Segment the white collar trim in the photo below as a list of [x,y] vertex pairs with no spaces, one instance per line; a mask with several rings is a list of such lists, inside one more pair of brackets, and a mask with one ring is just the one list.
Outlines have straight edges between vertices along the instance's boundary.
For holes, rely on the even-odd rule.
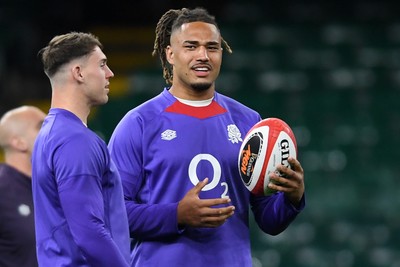
[[176,97],[174,97],[180,101],[180,102],[190,106],[197,107],[202,107],[207,106],[212,103],[213,97],[209,99],[205,100],[189,100],[183,99]]

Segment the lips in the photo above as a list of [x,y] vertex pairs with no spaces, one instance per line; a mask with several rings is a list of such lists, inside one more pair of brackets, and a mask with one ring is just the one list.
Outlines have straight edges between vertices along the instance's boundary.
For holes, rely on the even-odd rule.
[[195,65],[197,66],[193,66],[192,69],[193,70],[195,71],[197,76],[202,77],[206,76],[211,70],[212,69],[211,66],[207,65]]
[[193,70],[198,71],[209,71],[209,68],[203,67],[198,67],[200,68],[196,68]]
[[197,64],[193,66],[192,69],[196,71],[209,71],[213,68],[209,65],[207,64]]

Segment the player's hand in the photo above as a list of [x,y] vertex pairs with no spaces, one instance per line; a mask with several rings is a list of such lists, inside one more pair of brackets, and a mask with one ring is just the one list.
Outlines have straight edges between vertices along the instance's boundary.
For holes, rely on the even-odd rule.
[[178,224],[182,226],[185,225],[195,227],[207,227],[212,228],[217,227],[221,225],[230,217],[234,214],[235,207],[231,205],[226,207],[216,208],[213,206],[230,203],[230,199],[226,198],[206,199],[200,199],[199,194],[202,189],[208,182],[208,177],[202,181],[200,181],[197,185],[187,192],[183,199],[179,202],[178,207]]
[[[285,166],[281,165],[276,168],[279,173],[270,173],[270,179],[274,181],[274,183],[270,182],[268,186],[272,189],[284,192],[285,194],[293,205],[297,206],[300,202],[303,196],[305,190],[304,177],[304,172],[302,167],[299,161],[295,159],[290,157],[288,161],[291,167],[290,169]],[[281,175],[280,177],[279,172]]]

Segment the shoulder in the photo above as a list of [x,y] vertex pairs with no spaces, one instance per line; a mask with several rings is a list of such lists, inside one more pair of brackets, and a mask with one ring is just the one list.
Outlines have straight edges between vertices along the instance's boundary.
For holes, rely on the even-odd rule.
[[42,151],[47,152],[51,154],[59,151],[64,152],[68,151],[72,155],[84,154],[93,152],[94,151],[104,150],[106,146],[105,142],[94,132],[85,126],[79,119],[66,116],[63,114],[59,114],[45,121],[42,128],[37,137],[37,145],[41,147]]
[[146,124],[158,118],[164,112],[166,108],[174,103],[175,99],[170,95],[165,88],[164,91],[156,96],[155,96],[136,107],[128,111],[124,116],[119,123],[119,128],[121,125],[125,125],[140,124]]
[[72,138],[86,136],[89,131],[82,121],[72,113],[66,110],[58,109],[51,109],[48,116],[47,116],[42,125],[42,127],[38,136],[38,139],[42,139],[45,138],[47,142],[53,140],[59,142],[67,140]]
[[0,191],[4,193],[14,193],[11,189],[23,179],[25,179],[25,175],[9,165],[5,163],[0,163]]
[[10,180],[10,176],[12,176],[14,172],[13,173],[13,169],[6,164],[0,163],[0,190],[3,191],[2,189],[7,189]]
[[220,93],[215,93],[215,99],[218,103],[219,104],[225,108],[231,113],[234,115],[236,114],[241,116],[243,117],[247,117],[251,119],[259,120],[260,116],[258,112],[255,110],[245,105],[237,100],[227,96]]

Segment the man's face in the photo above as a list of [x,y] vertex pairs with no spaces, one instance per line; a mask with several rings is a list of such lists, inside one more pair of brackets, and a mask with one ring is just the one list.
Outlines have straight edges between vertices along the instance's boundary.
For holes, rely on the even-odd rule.
[[31,155],[36,137],[40,129],[45,118],[46,114],[38,108],[29,106],[26,106],[16,109],[5,115],[5,116],[2,122],[2,131],[3,141],[5,145],[9,148],[9,151],[16,151],[20,153],[26,153]]
[[29,154],[31,154],[33,150],[33,146],[38,133],[40,129],[45,118],[46,114],[39,110],[33,110],[29,112],[26,112],[25,119],[26,121],[25,130],[23,134],[23,139],[24,137],[26,141],[28,146],[28,150]]
[[89,105],[91,106],[104,104],[108,102],[109,84],[109,79],[115,75],[113,73],[107,64],[107,58],[99,47],[96,47],[93,53],[88,56],[81,68],[81,73],[83,77],[84,89],[84,94],[87,99]]
[[166,52],[168,62],[173,66],[173,88],[181,87],[197,91],[205,91],[211,88],[214,89],[214,84],[219,74],[222,59],[221,36],[216,26],[208,23],[200,22],[192,22],[181,25],[180,29],[174,31],[171,35],[170,46],[167,47]]

